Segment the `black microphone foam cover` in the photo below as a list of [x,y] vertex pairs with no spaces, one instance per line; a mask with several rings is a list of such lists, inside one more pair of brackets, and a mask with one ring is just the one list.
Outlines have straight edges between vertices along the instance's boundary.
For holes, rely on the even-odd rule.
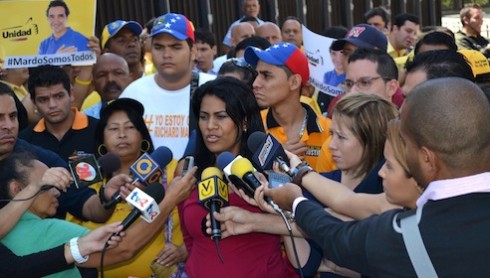
[[249,137],[247,141],[247,145],[249,150],[253,153],[255,153],[263,143],[264,142],[267,135],[266,133],[259,131],[254,131]]
[[160,203],[163,199],[165,195],[165,191],[163,185],[159,183],[153,183],[149,185],[143,191],[154,199],[156,203]]
[[97,160],[102,172],[103,172],[103,175],[107,175],[116,171],[120,169],[121,165],[121,161],[119,157],[116,155],[112,153],[106,153],[106,154],[102,156]]

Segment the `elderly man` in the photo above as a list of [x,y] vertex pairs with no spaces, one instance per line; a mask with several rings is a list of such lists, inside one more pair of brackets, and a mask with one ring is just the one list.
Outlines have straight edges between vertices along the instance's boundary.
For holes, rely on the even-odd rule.
[[116,54],[110,53],[105,53],[98,58],[96,63],[93,68],[93,82],[96,93],[100,96],[100,100],[82,111],[86,115],[99,119],[100,117],[100,110],[107,105],[109,101],[116,99],[120,96],[123,91],[132,81],[130,74],[128,65],[125,59]]
[[232,23],[228,29],[228,30],[223,41],[223,45],[226,51],[230,50],[233,46],[237,44],[239,42],[237,42],[233,45],[231,41],[232,34],[231,33],[235,26],[242,22],[243,19],[247,17],[252,17],[257,18],[258,23],[261,24],[263,23],[263,20],[259,19],[258,16],[260,12],[260,5],[259,0],[242,0],[241,3],[242,3],[241,7],[243,15],[241,18]]
[[282,41],[282,36],[280,28],[275,23],[271,22],[264,22],[263,24],[259,26],[256,30],[256,35],[265,39],[270,42],[271,45],[276,44],[281,41]]

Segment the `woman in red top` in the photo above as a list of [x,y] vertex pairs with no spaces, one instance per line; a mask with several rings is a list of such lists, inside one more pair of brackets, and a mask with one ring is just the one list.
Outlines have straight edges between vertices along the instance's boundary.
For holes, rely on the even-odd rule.
[[[282,253],[280,236],[262,233],[252,233],[236,236],[227,237],[219,242],[219,248],[223,261],[219,257],[215,243],[203,230],[208,211],[198,203],[198,192],[196,188],[188,199],[180,205],[180,214],[185,243],[189,254],[186,264],[186,271],[189,277],[242,277],[246,278],[261,277],[296,277],[296,273]],[[221,153],[226,151],[249,158],[251,154],[247,148],[246,143],[249,135],[256,131],[264,131],[261,120],[258,105],[250,88],[240,81],[232,78],[224,77],[207,83],[197,89],[194,94],[192,101],[192,108],[198,124],[194,155],[199,177],[204,169],[216,165],[216,157]],[[250,211],[260,212],[259,208],[251,206],[235,194],[229,191],[229,205],[238,206]]]

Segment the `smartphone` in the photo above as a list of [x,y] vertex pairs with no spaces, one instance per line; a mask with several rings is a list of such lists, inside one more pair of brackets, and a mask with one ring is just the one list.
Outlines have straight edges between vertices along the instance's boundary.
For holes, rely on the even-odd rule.
[[184,163],[182,175],[183,177],[187,172],[187,171],[193,167],[194,165],[194,157],[192,156],[186,156],[184,159]]
[[280,187],[286,183],[291,182],[292,179],[287,175],[278,173],[271,171],[268,176],[269,186],[269,188],[275,188]]

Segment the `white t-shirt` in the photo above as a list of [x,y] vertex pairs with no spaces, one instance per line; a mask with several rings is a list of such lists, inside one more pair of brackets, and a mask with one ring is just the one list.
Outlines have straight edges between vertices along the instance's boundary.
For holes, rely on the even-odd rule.
[[[189,133],[189,117],[190,95],[190,85],[178,90],[166,90],[157,85],[155,78],[155,74],[143,77],[135,81],[128,86],[119,97],[122,98],[132,98],[142,103],[145,109],[144,118],[155,147],[164,146],[168,147],[172,151],[174,159],[180,159],[182,156],[188,141]],[[215,76],[203,73],[199,73],[199,85],[215,78]]]

